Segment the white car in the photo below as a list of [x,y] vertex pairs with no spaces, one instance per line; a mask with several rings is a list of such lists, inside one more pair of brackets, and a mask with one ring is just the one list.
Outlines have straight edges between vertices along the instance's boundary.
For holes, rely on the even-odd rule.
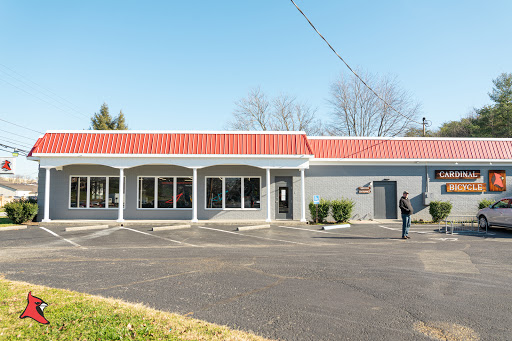
[[491,207],[484,208],[478,211],[477,216],[480,228],[485,229],[490,226],[494,225],[503,226],[507,226],[512,227],[512,198],[504,198],[489,206]]

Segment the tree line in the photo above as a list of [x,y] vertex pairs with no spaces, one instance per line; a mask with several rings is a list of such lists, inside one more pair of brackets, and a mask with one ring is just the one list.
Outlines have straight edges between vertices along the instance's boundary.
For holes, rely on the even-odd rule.
[[[250,90],[247,96],[236,101],[232,116],[225,126],[226,130],[253,131],[302,131],[311,136],[327,135],[340,136],[375,136],[382,137],[403,136],[416,137],[423,136],[423,128],[418,124],[421,111],[421,104],[416,102],[408,92],[401,88],[395,78],[360,72],[361,76],[367,84],[377,92],[385,101],[381,100],[354,76],[342,74],[331,84],[328,102],[330,107],[329,118],[325,123],[317,116],[317,109],[309,104],[299,100],[294,96],[285,93],[271,98],[258,87]],[[426,130],[426,136],[435,137],[479,137],[512,138],[512,73],[502,73],[492,81],[493,85],[492,91],[488,95],[493,103],[473,110],[461,119],[443,123],[437,130]],[[123,111],[115,117],[110,116],[108,105],[104,102],[99,111],[92,116],[90,130],[128,130]]]
[[[446,122],[441,125],[439,129],[431,131],[427,131],[427,136],[438,137],[480,137],[503,138],[512,138],[512,73],[502,73],[497,78],[492,81],[493,85],[492,91],[488,93],[489,97],[493,103],[479,108],[475,108],[468,114],[459,120]],[[404,135],[409,136],[422,136],[422,131],[419,129],[412,128]]]

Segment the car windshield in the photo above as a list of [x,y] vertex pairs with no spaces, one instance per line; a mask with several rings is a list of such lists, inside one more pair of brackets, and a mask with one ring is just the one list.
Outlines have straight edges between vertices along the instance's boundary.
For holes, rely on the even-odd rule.
[[510,199],[503,199],[493,205],[493,208],[510,208]]

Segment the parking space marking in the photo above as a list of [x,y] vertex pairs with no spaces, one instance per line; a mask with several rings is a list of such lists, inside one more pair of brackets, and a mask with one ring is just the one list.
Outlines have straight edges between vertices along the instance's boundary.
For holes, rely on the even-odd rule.
[[88,249],[87,248],[80,245],[59,235],[52,231],[41,226],[38,227],[41,229],[42,229],[47,232],[69,243],[75,246],[80,247],[84,249]]
[[[318,230],[313,230],[304,228],[300,228],[287,226],[280,226],[278,227],[284,228],[295,229],[299,230],[303,230],[311,232],[328,233],[333,234],[333,232],[330,232]],[[335,232],[334,234],[336,234]]]
[[261,239],[270,240],[282,242],[289,243],[304,245],[308,245],[308,244],[297,242],[283,240],[270,238],[265,237],[248,235],[235,232],[212,228],[207,227],[203,227],[197,226],[198,228],[211,230],[221,232],[239,235],[246,237],[249,237]]
[[[402,231],[402,228],[394,228],[381,225],[378,226],[380,227],[391,230],[396,231]],[[409,232],[411,232],[421,234],[431,234],[435,232],[433,232],[417,231],[413,230],[409,230]]]
[[196,247],[203,247],[201,246],[200,246],[188,243],[182,242],[159,236],[151,234],[146,232],[140,231],[133,229],[125,227],[121,227],[120,229],[123,229],[128,230],[146,235],[172,242],[180,244],[185,245]]

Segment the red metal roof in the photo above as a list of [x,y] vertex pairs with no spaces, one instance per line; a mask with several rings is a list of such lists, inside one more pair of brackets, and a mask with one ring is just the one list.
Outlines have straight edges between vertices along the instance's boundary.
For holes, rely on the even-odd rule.
[[316,158],[357,159],[452,159],[457,160],[472,159],[495,160],[512,159],[512,140],[496,139],[445,139],[441,138],[435,139],[431,138],[427,139],[381,139],[363,138],[357,139],[347,138],[343,139],[323,138],[310,138],[309,142]]
[[313,153],[305,134],[295,133],[180,133],[135,132],[112,133],[98,132],[48,132],[36,142],[29,155],[38,154],[151,154],[216,155],[312,155]]

